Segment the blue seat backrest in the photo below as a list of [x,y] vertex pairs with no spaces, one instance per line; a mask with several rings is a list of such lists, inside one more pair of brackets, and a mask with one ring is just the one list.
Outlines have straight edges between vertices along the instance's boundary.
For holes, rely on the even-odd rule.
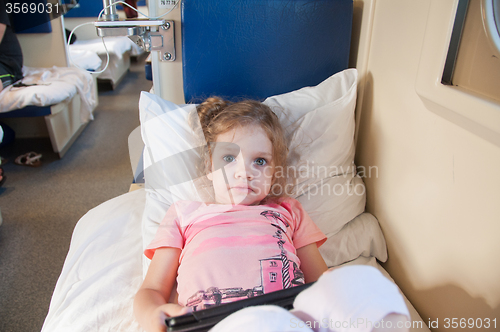
[[78,0],[78,6],[69,10],[64,16],[73,18],[76,17],[92,17],[96,19],[100,13],[103,9],[103,0]]
[[11,26],[16,34],[46,33],[52,33],[51,17],[47,11],[57,10],[52,4],[48,4],[46,0],[32,0],[30,1],[11,1],[12,6],[16,5],[16,7],[12,7],[11,20]]
[[353,10],[352,0],[194,0],[183,0],[181,5],[182,17],[182,38],[184,93],[186,102],[197,102],[209,96],[214,95],[232,99],[252,98],[262,100],[269,96],[292,91],[302,87],[316,85],[333,74],[348,68]]

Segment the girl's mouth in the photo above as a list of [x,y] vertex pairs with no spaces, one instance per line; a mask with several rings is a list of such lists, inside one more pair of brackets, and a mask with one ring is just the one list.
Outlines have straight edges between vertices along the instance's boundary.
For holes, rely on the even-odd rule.
[[233,190],[234,190],[238,192],[244,192],[246,193],[251,192],[254,190],[252,189],[248,186],[243,185],[241,186],[234,186],[230,188]]

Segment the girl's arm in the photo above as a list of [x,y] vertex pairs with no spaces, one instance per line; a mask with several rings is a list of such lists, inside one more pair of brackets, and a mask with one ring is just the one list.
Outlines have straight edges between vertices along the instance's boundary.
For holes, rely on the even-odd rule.
[[160,248],[156,250],[144,281],[136,295],[134,301],[134,313],[141,326],[147,331],[165,331],[165,318],[182,314],[187,312],[187,308],[181,306],[173,303],[167,303],[175,283],[179,263],[180,249],[168,247],[166,248]]
[[297,249],[297,255],[301,262],[300,269],[304,274],[306,284],[317,280],[328,268],[319,251],[316,243],[313,243]]

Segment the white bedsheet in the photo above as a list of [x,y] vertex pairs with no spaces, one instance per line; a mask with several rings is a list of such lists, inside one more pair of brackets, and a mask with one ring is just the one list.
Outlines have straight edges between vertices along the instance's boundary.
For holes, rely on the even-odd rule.
[[91,75],[86,71],[71,67],[34,68],[24,66],[23,71],[24,76],[22,83],[26,85],[34,85],[26,87],[13,87],[12,85],[2,90],[0,94],[0,112],[6,112],[22,108],[30,105],[37,106],[47,106],[56,104],[68,100],[78,93],[81,99],[81,105],[80,116],[82,123],[86,122],[93,119],[92,112],[96,104],[96,98],[93,87],[93,81]]
[[[141,189],[120,196],[108,201],[89,211],[78,223],[73,234],[69,251],[52,297],[48,314],[43,325],[42,332],[60,332],[117,331],[137,332],[142,331],[133,316],[133,298],[142,281],[142,247],[141,220],[145,205],[146,197],[145,189]],[[361,256],[349,264],[363,264],[375,266],[387,274],[376,262],[374,257],[369,258]],[[421,319],[412,306],[407,302],[413,320]]]
[[100,57],[95,52],[86,50],[78,49],[72,49],[70,44],[70,52],[71,62],[81,68],[86,70],[97,71],[101,67],[102,61]]
[[110,54],[113,53],[120,59],[122,58],[124,53],[132,50],[134,43],[127,37],[105,37],[104,39],[105,47],[101,38],[86,40],[77,41],[70,45],[70,50],[73,51],[78,50],[89,51],[97,53],[98,55],[102,55],[106,54],[106,48]]
[[[131,40],[127,37],[104,37],[105,46],[103,42],[102,38],[78,41],[68,47],[71,55],[71,63],[79,67],[90,69],[97,71],[101,71],[107,65],[106,69],[98,76],[98,80],[110,80],[114,86],[119,82],[130,66],[130,55],[137,53],[138,46]],[[101,65],[96,67],[96,60],[90,64],[89,58],[79,57],[77,52],[84,52],[93,54],[92,58],[96,56],[101,59]],[[107,51],[109,54],[109,60],[107,56]],[[74,53],[77,57],[72,57]]]
[[133,318],[132,306],[135,293],[142,282],[142,254],[141,220],[145,202],[145,190],[138,190],[112,199],[89,211],[78,223],[73,234],[69,251],[51,301],[49,311],[41,331],[47,332],[130,331],[142,331]]

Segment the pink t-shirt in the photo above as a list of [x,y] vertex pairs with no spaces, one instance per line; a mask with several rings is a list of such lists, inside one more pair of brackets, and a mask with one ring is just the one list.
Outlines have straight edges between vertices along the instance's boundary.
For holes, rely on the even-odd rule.
[[297,249],[312,243],[321,244],[327,239],[295,199],[288,198],[279,204],[272,203],[267,205],[249,206],[240,205],[206,204],[201,202],[181,201],[174,203],[170,208],[160,226],[154,239],[144,252],[147,257],[152,258],[156,249],[163,247],[173,247],[181,249],[177,280],[177,286],[179,304],[192,307],[196,310],[226,302],[230,302],[299,285],[304,283],[304,277],[300,269],[300,261],[296,254]]

